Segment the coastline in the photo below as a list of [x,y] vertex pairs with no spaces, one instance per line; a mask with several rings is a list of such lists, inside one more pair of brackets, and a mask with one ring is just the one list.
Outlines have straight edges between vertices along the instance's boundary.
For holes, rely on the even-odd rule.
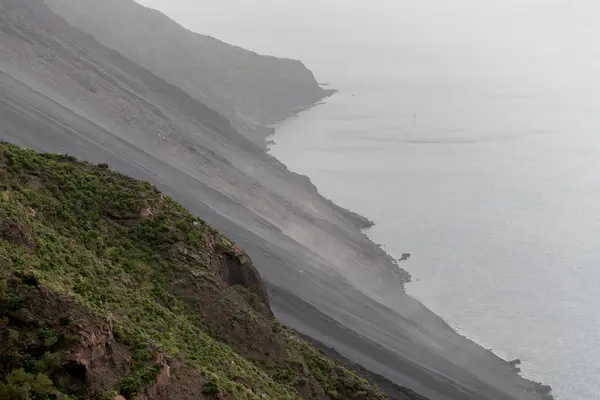
[[[463,383],[473,377],[468,370],[456,372],[456,367],[448,363],[446,354],[436,352],[433,346],[425,346],[413,335],[400,342],[386,340],[391,332],[402,332],[412,321],[388,309],[341,280],[334,280],[316,272],[303,274],[299,269],[307,267],[306,253],[294,254],[258,237],[255,233],[225,218],[206,203],[206,196],[212,196],[210,189],[194,178],[138,149],[69,110],[54,104],[50,99],[37,96],[22,85],[7,80],[6,84],[19,87],[12,91],[7,89],[2,92],[8,102],[18,101],[16,109],[26,107],[36,118],[28,118],[28,114],[14,113],[14,122],[2,134],[2,138],[26,147],[42,147],[44,151],[68,153],[96,162],[107,162],[122,172],[143,180],[154,182],[167,194],[181,200],[182,204],[226,234],[248,251],[256,265],[261,267],[261,274],[268,284],[282,284],[285,292],[281,297],[285,301],[273,301],[273,307],[280,310],[287,305],[277,316],[287,325],[295,328],[310,336],[323,339],[323,344],[335,349],[354,362],[395,382],[411,388],[430,399],[474,400],[521,399],[498,391],[483,380],[477,390],[469,390]],[[411,359],[411,351],[424,351],[440,363],[428,365],[439,371],[434,371]],[[486,359],[485,365],[495,364],[494,359],[471,343],[459,345],[477,352],[477,359]],[[425,318],[440,319],[407,296],[405,301]],[[81,142],[72,143],[72,137],[64,134],[64,126],[70,126],[87,135],[76,136]],[[302,301],[321,311],[304,311],[294,300],[289,300],[290,294],[300,296]],[[46,137],[51,139],[40,143],[36,133],[38,124],[37,120],[45,127]],[[494,367],[505,376],[510,372],[505,363]],[[355,314],[349,318],[344,312],[350,304]],[[442,334],[450,333],[449,328],[439,323]],[[533,391],[533,386],[519,380],[521,386]],[[161,170],[161,176],[151,174],[151,170]],[[509,376],[511,384],[516,380],[516,373]],[[381,249],[371,242],[371,247],[381,253]],[[119,148],[119,153],[106,151],[112,148]],[[56,115],[58,120],[49,119],[48,115]],[[539,399],[539,396],[528,396],[527,399]],[[330,323],[332,318],[338,320],[337,324]],[[357,321],[355,316],[360,316],[364,321]],[[26,98],[15,97],[17,93]]]
[[[501,356],[492,348],[487,347],[479,340],[470,336],[460,327],[453,326],[443,316],[435,314],[452,331],[461,338],[484,350],[490,356],[490,362],[495,361],[504,365],[508,373],[515,374],[526,383],[523,387],[523,391],[538,394],[548,400],[556,399],[552,393],[552,388],[527,376],[526,372],[522,370],[522,360],[518,358],[511,360]],[[397,266],[399,270],[406,274],[407,278],[402,284],[406,292],[405,285],[412,282],[410,272],[403,269],[396,254],[391,253],[384,245],[378,244],[368,232],[369,228],[375,227],[377,222],[350,209],[339,206],[334,200],[323,195],[312,181],[310,177],[296,172],[291,171],[307,180],[322,197],[344,212],[353,221],[352,225],[358,229],[374,245],[380,248],[387,256],[393,264]],[[309,106],[303,108],[275,124],[268,126],[273,129],[273,133],[266,138],[266,152],[271,155],[271,147],[278,145],[274,139],[277,134],[277,127],[283,124],[294,123],[294,119],[299,118],[304,112],[327,103],[327,99],[340,91],[333,90],[329,95]],[[346,357],[338,353],[335,348],[331,348],[312,338],[312,342],[319,344],[335,358],[337,353],[342,360],[348,361]],[[405,295],[422,304],[428,309],[427,305],[408,294]],[[359,364],[353,363],[356,368],[365,368]],[[366,370],[376,376],[379,374]],[[384,382],[389,380],[382,376]],[[285,164],[284,160],[279,161]]]
[[[276,284],[314,306],[322,314],[309,311],[305,316],[298,307],[291,307],[285,317],[297,320],[289,326],[312,328],[312,336],[326,339],[329,346],[351,354],[354,361],[378,370],[433,400],[513,400],[522,398],[501,388],[501,383],[473,368],[456,368],[463,350],[477,366],[492,367],[487,361],[494,361],[490,356],[471,342],[459,338],[442,320],[416,301],[401,292],[402,276],[392,274],[396,270],[389,256],[362,232],[346,211],[318,195],[315,186],[284,168],[235,132],[228,121],[173,86],[155,77],[112,52],[108,52],[93,42],[86,47],[91,51],[83,61],[103,65],[106,58],[130,73],[125,78],[107,66],[108,78],[117,77],[126,88],[133,88],[125,79],[144,77],[145,81],[137,81],[141,88],[157,95],[153,107],[174,113],[168,121],[186,124],[172,130],[173,135],[152,137],[151,132],[164,133],[164,117],[149,118],[151,108],[115,110],[119,100],[131,103],[135,91],[119,90],[104,98],[71,83],[59,73],[43,68],[27,69],[30,85],[51,77],[54,91],[45,95],[26,83],[0,76],[5,86],[1,92],[8,124],[2,129],[2,137],[22,146],[38,148],[44,151],[67,153],[97,163],[105,163],[130,176],[153,182],[191,211],[225,234],[247,251],[268,283]],[[284,233],[256,224],[259,211],[270,198],[287,221],[268,214],[278,227],[292,228]],[[253,181],[243,170],[259,161],[270,179],[260,179],[252,189],[240,185],[237,176]],[[225,183],[202,173],[200,160],[206,161],[210,172],[217,166],[232,169]],[[28,57],[1,58],[3,62],[18,66],[25,61],[42,64],[35,53]],[[198,131],[212,133],[203,144],[195,141]],[[378,302],[377,291],[380,287],[385,295],[399,298]],[[100,77],[94,82],[100,87],[110,86],[110,80]],[[504,363],[494,367],[504,375],[509,371]],[[511,391],[515,393],[516,377],[510,374]],[[373,285],[365,291],[358,290],[361,282]],[[378,354],[371,353],[369,343],[377,344]],[[182,98],[187,100],[187,108],[176,107]],[[315,237],[329,241],[324,245],[312,242]],[[172,146],[181,151],[168,153],[165,146]],[[338,320],[343,329],[337,329],[330,320]],[[231,159],[242,162],[234,167],[227,161]],[[76,106],[64,101],[78,98]],[[100,109],[97,104],[106,104],[108,110]],[[338,257],[339,252],[346,252],[347,258]],[[318,209],[306,208],[313,203]],[[222,146],[224,139],[230,147]],[[330,318],[320,319],[321,314]]]
[[[327,99],[340,92],[336,89],[323,89],[323,86],[329,86],[329,84],[320,83],[319,85],[324,91],[325,95],[312,103],[307,105],[301,106],[286,117],[276,122],[265,127],[270,133],[264,137],[264,150],[269,156],[273,157],[283,164],[287,168],[284,162],[271,154],[270,147],[277,144],[273,139],[277,132],[277,126],[291,122],[294,118],[298,118],[302,114],[312,109],[326,104]],[[363,231],[376,225],[372,220],[349,209],[340,206],[332,200],[322,195],[315,184],[312,181],[310,177],[288,169],[289,172],[305,182],[308,187],[316,192],[327,202],[349,221],[353,226],[366,235]]]

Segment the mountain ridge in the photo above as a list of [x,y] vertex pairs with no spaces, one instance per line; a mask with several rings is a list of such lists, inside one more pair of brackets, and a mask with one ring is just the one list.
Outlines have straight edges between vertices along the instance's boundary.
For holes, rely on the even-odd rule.
[[[94,35],[99,42],[124,54],[132,60],[157,75],[175,84],[232,121],[236,129],[259,145],[264,146],[265,138],[273,132],[268,126],[280,121],[330,95],[334,91],[324,89],[319,86],[313,74],[301,61],[264,55],[227,44],[215,38],[190,31],[160,12],[131,1],[109,0],[101,3],[93,1],[47,0],[46,4],[72,24]],[[118,7],[119,13],[113,14],[110,10]]]

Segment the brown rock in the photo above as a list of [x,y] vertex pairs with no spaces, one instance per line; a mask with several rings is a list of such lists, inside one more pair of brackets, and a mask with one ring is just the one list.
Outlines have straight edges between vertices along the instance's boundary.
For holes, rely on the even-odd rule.
[[171,375],[170,367],[168,365],[164,365],[157,377],[156,381],[157,391],[161,392],[167,389]]
[[153,217],[154,217],[154,212],[153,212],[151,207],[147,207],[149,208],[143,209],[141,210],[139,215],[140,215],[141,218],[146,219]]

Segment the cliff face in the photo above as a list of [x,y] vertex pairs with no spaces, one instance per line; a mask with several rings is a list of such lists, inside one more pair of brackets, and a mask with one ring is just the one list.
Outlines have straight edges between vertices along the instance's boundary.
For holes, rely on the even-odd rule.
[[319,87],[311,71],[298,61],[260,55],[225,43],[211,37],[191,32],[157,11],[147,8],[131,0],[118,0],[96,1],[46,0],[47,4],[56,12],[64,17],[72,24],[94,35],[102,44],[114,49],[160,77],[178,86],[232,121],[237,129],[260,145],[269,132],[264,126],[280,121],[295,112],[327,96],[329,92]]
[[385,398],[363,380],[339,366],[293,334],[272,316],[267,293],[257,272],[244,251],[149,184],[110,171],[107,165],[82,164],[69,156],[41,154],[4,144],[0,146],[0,347],[4,358],[0,366],[0,398],[5,399],[39,398],[114,399],[120,394],[128,399],[202,399],[207,398],[270,399],[381,399]]

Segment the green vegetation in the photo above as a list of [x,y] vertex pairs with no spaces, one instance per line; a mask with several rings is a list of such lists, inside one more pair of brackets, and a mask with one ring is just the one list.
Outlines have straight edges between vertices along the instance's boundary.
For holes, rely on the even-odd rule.
[[363,380],[343,368],[300,339],[272,317],[262,283],[247,256],[237,246],[149,184],[112,172],[107,166],[82,163],[69,156],[43,154],[0,143],[0,351],[8,355],[0,360],[0,399],[113,399],[117,393],[129,399],[149,390],[167,390],[171,399],[230,397],[234,399],[298,399],[328,398],[384,399],[382,395]]

